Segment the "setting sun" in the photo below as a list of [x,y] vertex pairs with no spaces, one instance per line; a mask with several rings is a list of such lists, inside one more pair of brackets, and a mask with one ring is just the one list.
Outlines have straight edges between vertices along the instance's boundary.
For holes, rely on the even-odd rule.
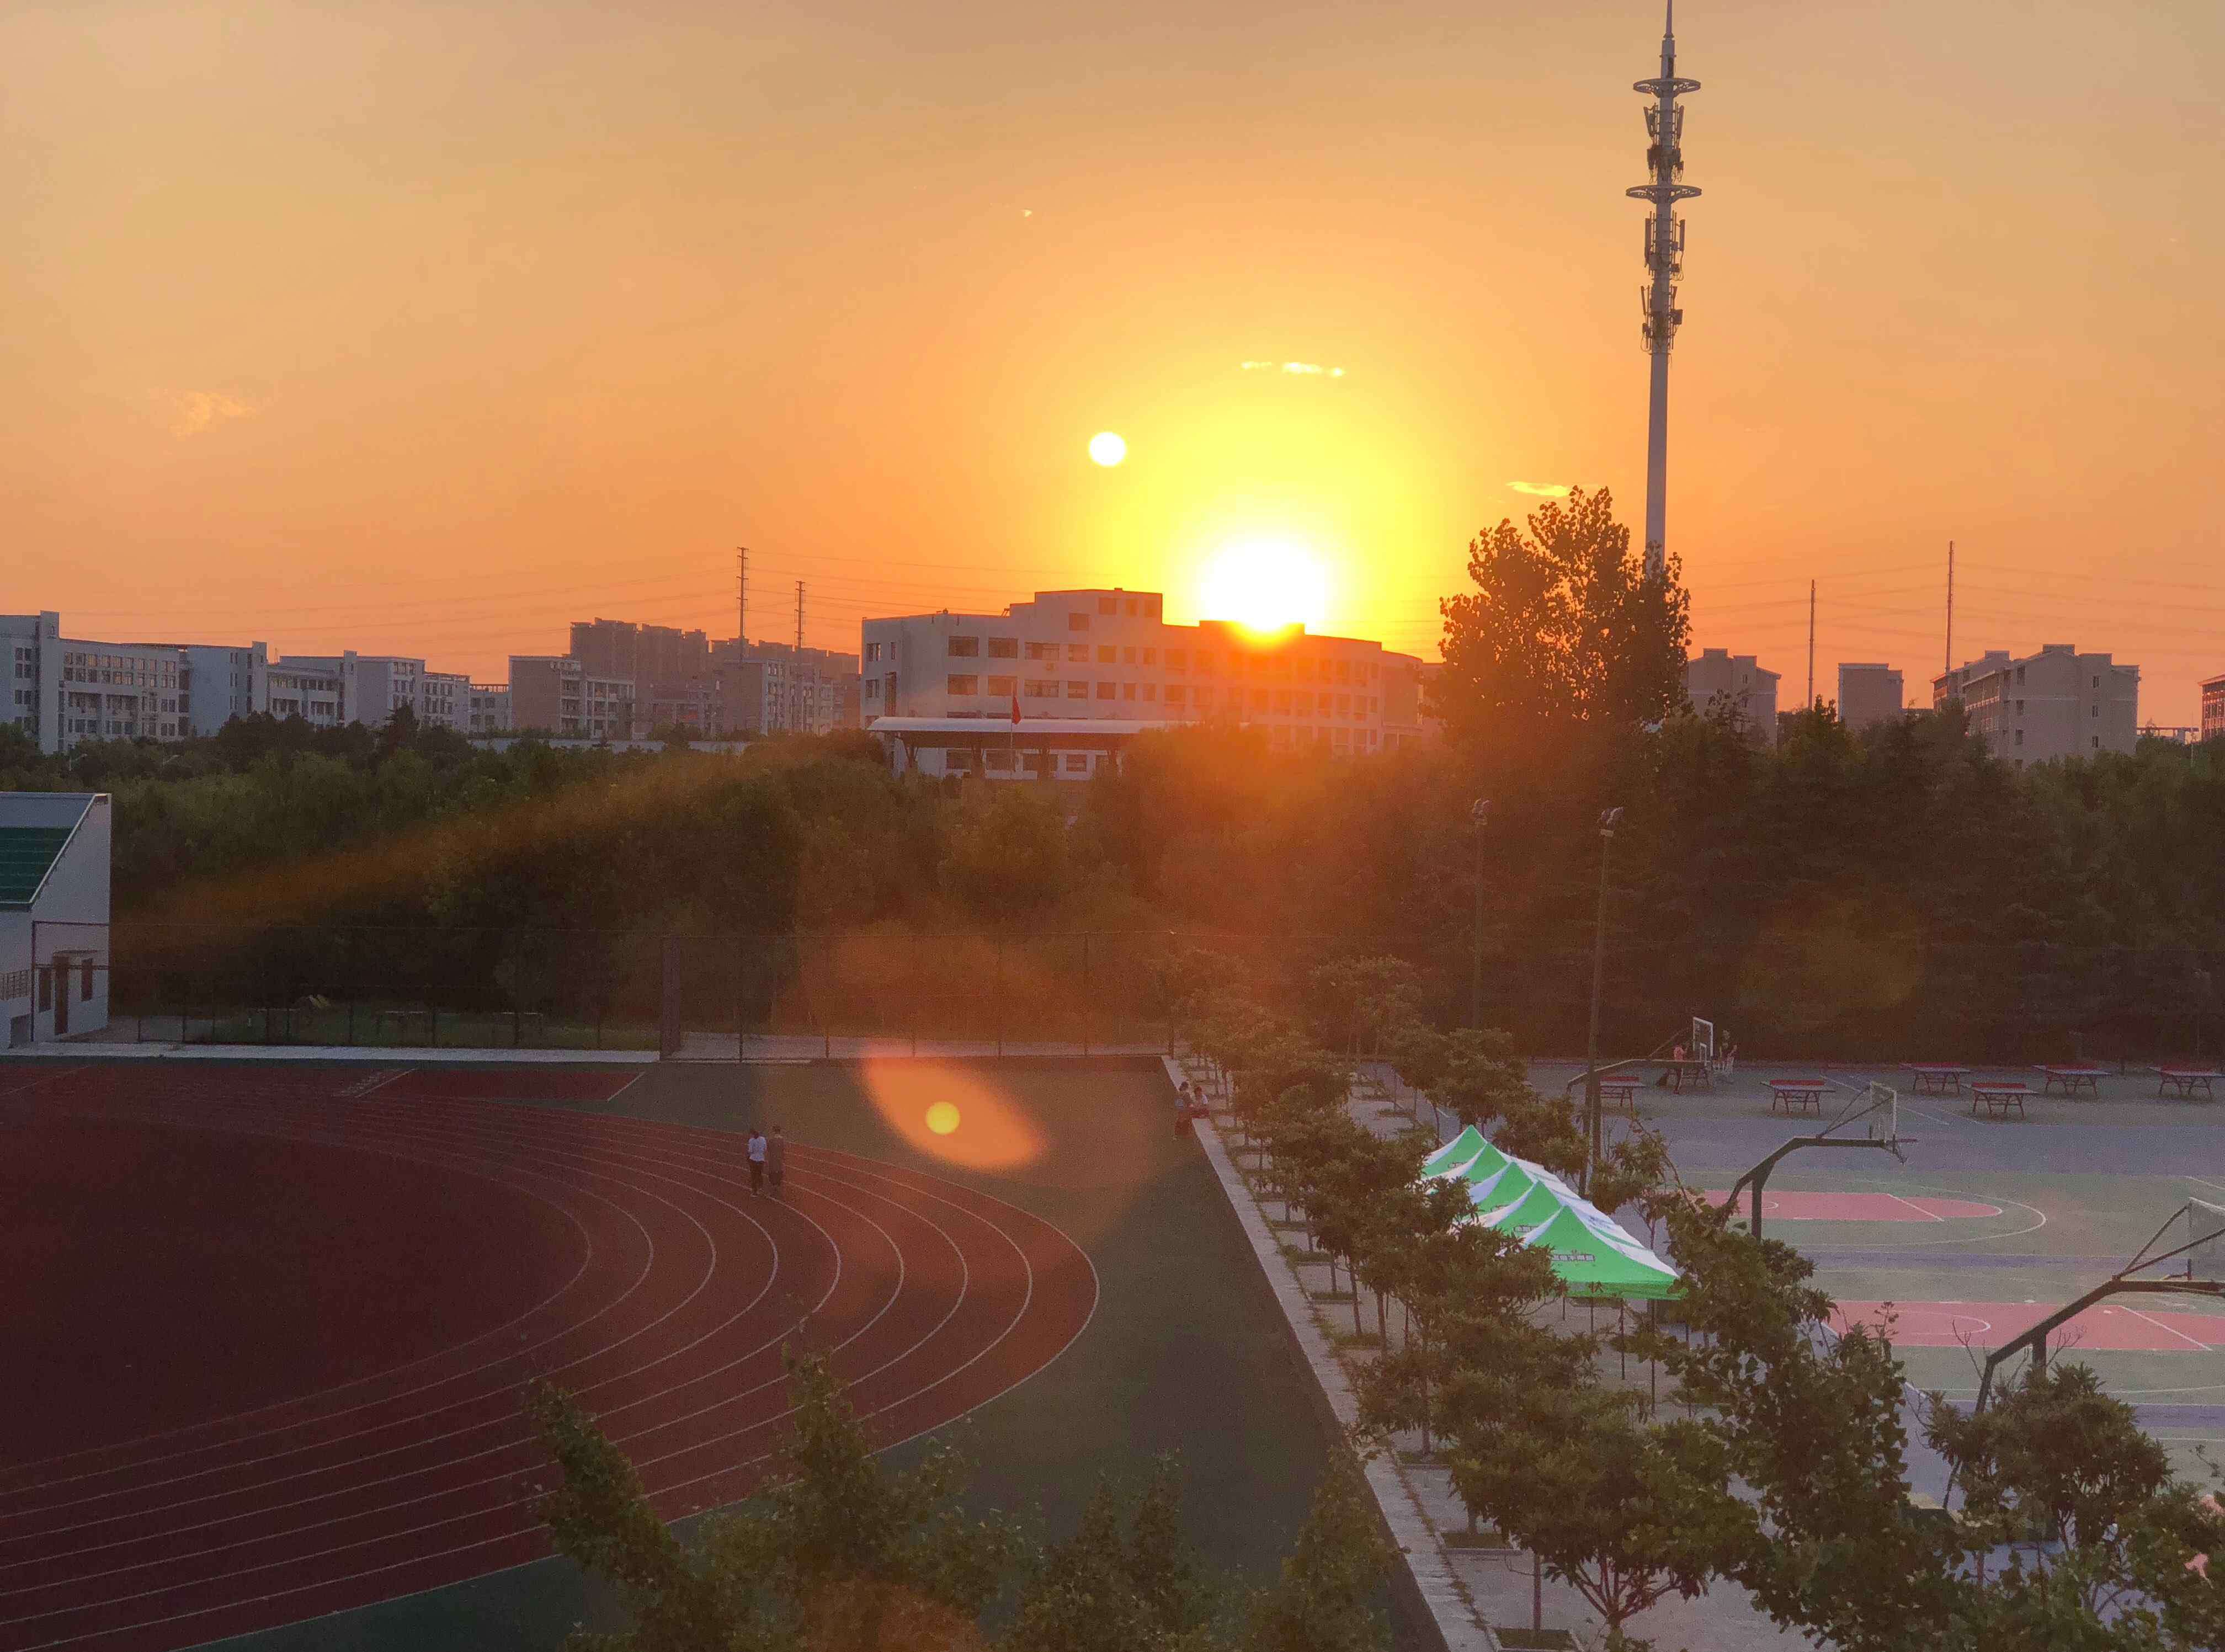
[[1232,620],[1254,630],[1271,630],[1297,623],[1318,630],[1327,617],[1328,580],[1323,563],[1308,548],[1284,539],[1240,541],[1215,553],[1206,564],[1200,580],[1199,610],[1201,618]]

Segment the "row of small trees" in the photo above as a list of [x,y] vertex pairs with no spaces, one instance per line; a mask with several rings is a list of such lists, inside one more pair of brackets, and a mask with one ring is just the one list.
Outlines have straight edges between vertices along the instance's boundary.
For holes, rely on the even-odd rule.
[[539,1505],[557,1550],[614,1585],[631,1624],[616,1633],[574,1632],[572,1652],[1380,1652],[1388,1641],[1375,1608],[1390,1555],[1364,1481],[1349,1457],[1335,1459],[1276,1583],[1243,1593],[1211,1573],[1183,1533],[1179,1466],[1163,1457],[1138,1486],[1100,1485],[1072,1535],[1045,1542],[1010,1516],[967,1512],[966,1464],[947,1444],[903,1471],[884,1465],[825,1358],[803,1354],[789,1358],[790,1427],[762,1492],[740,1510],[712,1517],[691,1546],[661,1520],[632,1465],[570,1395],[544,1386],[530,1395],[527,1409],[562,1477]]
[[[1569,1100],[1535,1093],[1504,1035],[1469,1029],[1444,1035],[1401,1014],[1397,969],[1381,961],[1316,978],[1307,1025],[1238,993],[1199,994],[1186,1007],[1186,1026],[1271,1196],[1352,1282],[1354,1344],[1378,1345],[1355,1374],[1364,1425],[1380,1445],[1419,1434],[1423,1458],[1443,1467],[1467,1510],[1579,1592],[1607,1626],[1610,1648],[1643,1648],[1625,1626],[1670,1592],[1692,1597],[1719,1579],[1739,1583],[1776,1622],[1849,1652],[1967,1648],[2176,1652],[2225,1645],[2225,1556],[2213,1580],[2203,1556],[2225,1543],[2225,1522],[2087,1368],[2065,1364],[2028,1371],[1987,1414],[1973,1417],[1935,1394],[1915,1409],[1924,1440],[1950,1465],[1961,1501],[1951,1514],[1927,1515],[1911,1501],[1905,1375],[1885,1334],[1838,1327],[1805,1258],[1778,1241],[1758,1241],[1678,1186],[1660,1138],[1633,1126],[1591,1167]],[[1634,1208],[1684,1275],[1674,1326],[1650,1313],[1605,1333],[1569,1329],[1563,1288],[1544,1253],[1474,1222],[1463,1186],[1417,1180],[1435,1130],[1383,1139],[1355,1119],[1348,1104],[1353,1054],[1364,1042],[1387,1054],[1399,1076],[1515,1154],[1581,1179],[1601,1209]],[[1666,1378],[1667,1407],[1618,1375],[1635,1356]],[[1375,1336],[1360,1335],[1361,1289],[1375,1296]],[[1325,1013],[1339,986],[1375,995]]]

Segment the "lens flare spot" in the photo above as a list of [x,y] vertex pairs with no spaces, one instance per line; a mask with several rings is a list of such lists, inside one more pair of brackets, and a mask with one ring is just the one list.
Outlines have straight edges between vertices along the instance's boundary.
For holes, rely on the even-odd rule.
[[960,1067],[899,1061],[867,1062],[862,1074],[864,1089],[880,1120],[910,1148],[948,1166],[991,1173],[1033,1164],[1043,1156],[1047,1144],[1043,1132],[1020,1097],[988,1076]]

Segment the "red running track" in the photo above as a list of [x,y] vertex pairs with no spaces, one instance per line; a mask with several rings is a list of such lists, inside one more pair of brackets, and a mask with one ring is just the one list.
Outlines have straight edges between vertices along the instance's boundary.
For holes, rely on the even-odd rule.
[[[305,1070],[114,1067],[31,1077],[0,1098],[0,1161],[37,1163],[36,1148],[124,1167],[73,1206],[82,1229],[136,1228],[147,1298],[119,1297],[115,1256],[42,1217],[45,1257],[122,1321],[85,1328],[106,1360],[86,1368],[73,1401],[47,1396],[59,1454],[11,1452],[0,1477],[0,1649],[156,1652],[366,1605],[536,1559],[549,1553],[534,1510],[554,1472],[518,1412],[523,1385],[545,1377],[574,1391],[632,1459],[667,1518],[735,1500],[753,1490],[787,1412],[779,1351],[791,1338],[829,1351],[877,1439],[891,1444],[978,1407],[1056,1358],[1094,1312],[1098,1282],[1087,1256],[1055,1227],[999,1199],[933,1176],[799,1143],[789,1148],[788,1200],[751,1198],[739,1136],[690,1127],[456,1098],[443,1083]],[[409,1253],[397,1269],[366,1231]]]

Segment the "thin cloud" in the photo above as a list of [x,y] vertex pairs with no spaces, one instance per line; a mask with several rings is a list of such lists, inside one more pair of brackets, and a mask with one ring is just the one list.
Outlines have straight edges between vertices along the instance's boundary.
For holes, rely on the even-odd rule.
[[1551,498],[1566,498],[1572,490],[1569,484],[1542,484],[1518,480],[1506,483],[1506,486],[1511,490],[1523,494]]
[[262,408],[258,402],[227,391],[193,390],[174,393],[167,398],[171,417],[171,434],[183,440],[202,434],[219,424],[256,415]]
[[1246,360],[1240,363],[1241,370],[1251,372],[1260,371],[1278,372],[1295,377],[1322,377],[1340,379],[1347,375],[1342,367],[1330,367],[1311,363],[1290,361]]

